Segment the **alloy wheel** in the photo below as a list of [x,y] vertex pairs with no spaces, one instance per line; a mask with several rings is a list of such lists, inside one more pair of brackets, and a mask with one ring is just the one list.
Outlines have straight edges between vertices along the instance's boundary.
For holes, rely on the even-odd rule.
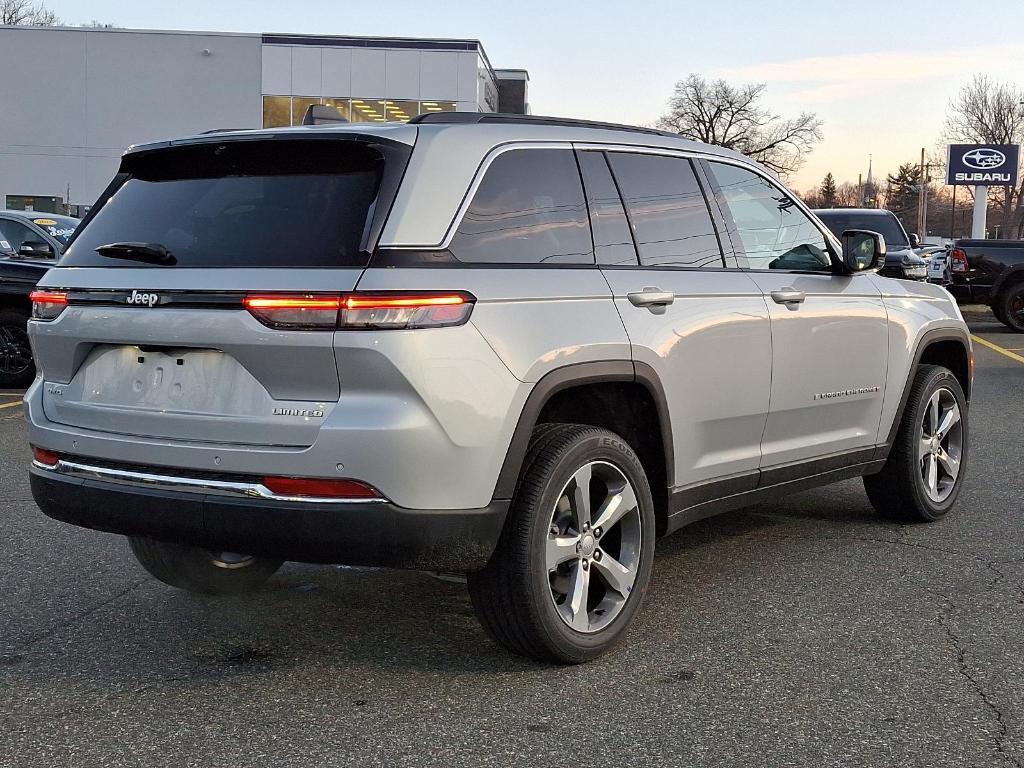
[[918,452],[921,475],[928,497],[935,503],[943,503],[954,490],[960,472],[963,446],[963,428],[961,411],[954,395],[950,389],[944,387],[935,391],[929,399],[922,420]]
[[622,471],[609,462],[595,461],[587,464],[576,471],[563,488],[552,512],[546,542],[546,558],[551,598],[562,621],[577,632],[594,633],[609,625],[622,610],[631,594],[640,563],[642,530],[639,506],[633,487]]
[[18,375],[27,372],[32,367],[32,355],[27,332],[23,329],[12,326],[0,326],[0,374],[11,375]]

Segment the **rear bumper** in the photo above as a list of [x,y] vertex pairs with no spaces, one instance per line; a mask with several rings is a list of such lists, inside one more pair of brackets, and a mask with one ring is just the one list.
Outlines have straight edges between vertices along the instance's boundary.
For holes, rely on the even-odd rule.
[[481,568],[493,553],[504,522],[508,501],[497,501],[485,508],[464,510],[411,510],[386,502],[324,503],[247,498],[123,485],[69,477],[35,467],[31,468],[31,487],[36,503],[50,518],[87,528],[131,536],[143,536],[216,550],[231,551],[295,561],[432,570],[469,571]]

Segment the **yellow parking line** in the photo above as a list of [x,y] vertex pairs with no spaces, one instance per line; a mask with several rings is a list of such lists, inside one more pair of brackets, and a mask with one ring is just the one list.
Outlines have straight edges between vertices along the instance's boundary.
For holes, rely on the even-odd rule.
[[1024,356],[1019,355],[976,335],[972,335],[972,339],[976,342],[981,344],[986,347],[1007,357],[1020,363],[1024,364]]
[[[0,404],[0,409],[4,409],[16,407],[22,405],[22,401],[17,401],[10,403]],[[1024,360],[1021,361],[1024,362]]]

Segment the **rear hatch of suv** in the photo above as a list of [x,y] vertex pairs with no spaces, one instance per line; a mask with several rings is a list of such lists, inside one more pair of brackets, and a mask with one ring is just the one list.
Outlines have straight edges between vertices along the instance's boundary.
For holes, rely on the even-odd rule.
[[[44,380],[43,410],[51,422],[103,432],[213,443],[306,447],[314,443],[321,423],[338,401],[340,386],[331,333],[303,333],[299,329],[330,318],[331,299],[355,288],[409,157],[410,144],[370,134],[309,131],[205,137],[187,143],[158,145],[125,155],[119,173],[43,285],[56,304],[38,304],[55,319],[33,323],[33,345]],[[267,323],[265,313],[251,309],[261,301],[276,301],[277,322]],[[310,299],[295,309],[279,305],[282,294]],[[315,309],[322,295],[325,310]]]

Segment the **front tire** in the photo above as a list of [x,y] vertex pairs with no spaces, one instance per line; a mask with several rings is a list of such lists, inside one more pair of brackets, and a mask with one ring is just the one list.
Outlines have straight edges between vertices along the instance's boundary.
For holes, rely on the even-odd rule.
[[242,594],[257,589],[280,568],[282,561],[255,557],[226,552],[214,552],[192,546],[160,541],[143,537],[129,537],[131,549],[143,568],[163,583],[195,593],[214,595]]
[[928,522],[940,519],[953,507],[962,486],[968,457],[968,410],[965,396],[957,379],[947,368],[934,365],[920,365],[915,374],[905,412],[887,461],[879,473],[864,477],[864,485],[872,505],[882,517],[903,522]]
[[468,588],[475,612],[489,635],[512,652],[538,660],[561,663],[581,663],[595,658],[621,642],[643,602],[651,576],[654,550],[655,522],[650,486],[639,458],[620,436],[603,429],[579,425],[544,425],[535,430],[504,529],[494,554],[483,570],[468,575]]
[[0,310],[0,388],[25,388],[33,381],[36,371],[27,333],[28,316],[15,309]]

